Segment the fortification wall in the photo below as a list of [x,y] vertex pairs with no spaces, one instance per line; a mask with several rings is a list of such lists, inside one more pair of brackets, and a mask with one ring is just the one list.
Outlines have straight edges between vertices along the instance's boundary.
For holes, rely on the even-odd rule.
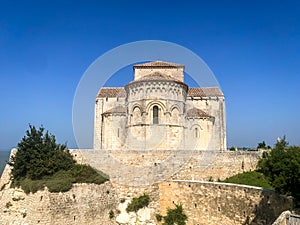
[[262,224],[267,225],[272,224],[281,213],[282,212],[291,208],[292,206],[292,200],[268,190],[244,185],[237,185],[220,183],[183,181],[171,181],[169,182],[163,182],[159,184],[160,200],[160,213],[165,216],[167,208],[174,208],[174,204],[182,204],[184,211],[188,217],[187,225],[205,225],[207,224],[214,225],[253,224],[251,225]]
[[74,184],[72,189],[70,191],[63,193],[51,193],[46,189],[35,193],[25,194],[24,191],[18,188],[10,188],[10,168],[7,164],[0,180],[0,225],[33,225],[40,224],[44,225],[81,224],[97,225],[101,224],[110,225],[118,224],[109,218],[110,209],[115,211],[118,201],[118,197],[112,184],[110,181],[100,185],[92,184]]
[[261,155],[261,152],[244,152],[238,151],[234,152],[230,151],[222,152],[214,153],[216,152],[200,152],[195,151],[191,158],[181,167],[179,171],[175,173],[172,177],[173,179],[182,180],[200,180],[205,181],[212,180],[214,181],[223,180],[234,175],[247,171],[252,171],[256,169],[258,161]]
[[244,152],[239,151],[235,152],[227,151],[206,151],[192,150],[194,151],[182,150],[171,151],[165,150],[144,150],[140,151],[134,150],[112,150],[108,151],[102,150],[72,150],[71,152],[78,162],[89,164],[101,171],[109,175],[112,180],[131,185],[149,185],[160,181],[173,179],[180,180],[196,180],[205,181],[212,180],[217,181],[218,179],[222,180],[226,178],[245,171],[255,170],[260,156],[261,152]]
[[109,218],[109,214],[110,210],[115,210],[118,199],[110,182],[107,182],[101,185],[87,184],[75,184],[70,191],[63,193],[51,193],[46,190],[40,191],[34,194],[30,194],[26,195],[22,190],[10,188],[1,191],[0,200],[0,224],[5,225],[16,224],[29,225],[41,224],[46,225],[79,224],[99,225],[97,224],[113,225],[117,223]]
[[[143,219],[137,219],[128,223],[120,223],[133,225],[138,224],[150,225],[159,224],[154,217],[158,213],[165,215],[167,208],[174,208],[174,204],[182,204],[184,211],[188,217],[188,225],[220,224],[224,225],[237,224],[272,224],[281,212],[292,208],[292,200],[265,189],[241,185],[202,181],[182,180],[175,180],[163,181],[151,184],[132,185],[123,183],[113,179],[101,185],[89,184],[75,184],[70,191],[63,193],[51,193],[46,190],[27,195],[20,189],[8,188],[10,168],[7,166],[0,181],[4,186],[0,185],[0,224],[52,224],[101,224],[110,225],[117,224],[116,219],[120,220],[127,216],[134,218],[148,218],[146,223]],[[198,152],[175,174],[170,179],[185,178],[189,178],[191,165],[193,170],[199,163],[203,165],[192,172],[204,180],[212,174],[219,173],[215,178],[220,178],[221,173],[228,175],[242,171],[242,161],[244,161],[244,170],[256,167],[258,153],[247,154],[235,152],[231,152],[205,156],[206,159],[215,158],[207,167],[195,157],[205,157]],[[144,193],[149,194],[151,200],[146,216],[138,216],[139,212],[135,215],[124,212],[118,215],[118,208],[133,198],[141,195]],[[144,152],[142,156],[133,151],[126,157],[122,154],[116,156],[125,158],[123,163],[130,165],[134,164],[142,173],[146,161],[151,164],[159,162],[159,157],[166,158],[170,152],[165,152],[161,155],[157,154],[151,157],[151,153]],[[106,156],[96,151],[87,151],[73,150],[71,152],[79,163],[91,162],[92,165],[98,165],[105,162]],[[116,214],[114,219],[109,218],[110,209]],[[113,165],[106,164],[106,169],[113,169]],[[140,157],[134,160],[130,157]],[[230,166],[226,170],[222,167]]]

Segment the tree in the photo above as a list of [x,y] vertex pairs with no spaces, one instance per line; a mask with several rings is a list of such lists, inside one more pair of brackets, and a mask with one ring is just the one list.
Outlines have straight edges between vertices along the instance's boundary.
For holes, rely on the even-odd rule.
[[60,170],[67,170],[73,167],[76,164],[71,155],[68,151],[66,145],[57,144],[56,141],[55,136],[48,133],[48,131],[44,132],[43,126],[36,130],[35,126],[29,125],[30,129],[26,131],[26,134],[18,144],[16,155],[12,157],[9,163],[12,167],[12,173],[13,181],[16,183],[21,180],[27,178],[34,180],[40,179],[46,176],[52,175]]
[[289,147],[284,135],[283,139],[278,139],[274,147],[269,153],[265,152],[262,158],[258,164],[259,171],[266,175],[270,182],[277,192],[283,194],[292,195],[299,204],[300,200],[300,147],[290,146]]
[[163,225],[185,225],[188,218],[185,214],[184,214],[182,205],[179,205],[175,204],[175,209],[167,209],[167,214],[164,218],[164,222]]
[[258,143],[257,149],[267,149],[267,147],[265,141],[264,141],[260,143]]
[[231,151],[235,151],[236,149],[236,148],[232,146],[229,150]]

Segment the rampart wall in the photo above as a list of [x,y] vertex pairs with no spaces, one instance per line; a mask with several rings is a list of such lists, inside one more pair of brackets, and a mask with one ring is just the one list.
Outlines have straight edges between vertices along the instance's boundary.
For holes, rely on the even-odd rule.
[[[254,225],[258,224],[271,225],[282,212],[292,208],[292,199],[281,196],[270,190],[248,186],[204,181],[208,178],[222,179],[230,175],[255,168],[258,155],[257,153],[247,153],[231,152],[214,155],[205,156],[206,161],[212,161],[207,165],[201,162],[199,157],[205,153],[197,152],[176,172],[170,177],[152,184],[147,183],[138,185],[133,185],[114,179],[101,185],[89,184],[75,184],[70,191],[63,193],[50,193],[46,190],[27,195],[20,189],[9,188],[9,178],[10,168],[6,167],[0,181],[0,224],[6,225],[15,224],[52,224],[101,224],[105,225],[122,224],[139,224],[148,225],[159,224],[154,217],[158,213],[165,216],[167,208],[172,208],[177,204],[182,204],[184,211],[188,217],[188,225],[220,224],[224,225],[237,224],[249,224]],[[136,219],[129,223],[117,223],[116,218],[122,219],[119,215],[118,209],[124,200],[129,201],[134,197],[141,196],[144,192],[149,194],[151,200],[147,216],[139,216],[139,211],[135,216],[131,214],[125,215]],[[127,157],[123,154],[119,155],[114,151],[115,157],[122,157],[125,165],[133,165],[143,172],[146,164],[152,165],[162,163],[159,158],[165,159],[169,153],[151,155],[150,153],[144,152],[143,157],[135,152],[127,152]],[[93,151],[73,150],[71,154],[81,163],[89,162],[99,168],[100,163],[105,163],[105,154]],[[112,209],[115,218],[109,219],[109,213]],[[107,170],[114,167],[107,164],[103,168]],[[174,180],[190,178],[195,180]],[[122,173],[123,176],[131,172]],[[139,157],[133,160],[132,156]],[[202,181],[194,179],[199,177]],[[194,173],[194,178],[189,174]],[[193,172],[189,171],[192,166]],[[98,162],[101,157],[103,161]]]
[[254,152],[238,151],[234,152],[230,151],[226,151],[174,150],[170,151],[166,150],[115,150],[72,150],[71,152],[78,162],[89,164],[110,176],[110,178],[118,182],[134,185],[149,185],[160,181],[173,179],[180,180],[200,180],[202,181],[215,180],[213,181],[222,180],[233,175],[247,171],[255,170],[259,159],[261,155],[260,151]]
[[100,225],[98,224],[113,225],[117,223],[109,218],[109,214],[110,210],[115,210],[118,201],[118,197],[110,181],[100,185],[90,184],[74,184],[72,189],[70,191],[63,193],[51,193],[46,189],[35,193],[25,194],[21,189],[9,187],[9,179],[8,181],[10,170],[7,165],[2,175],[0,185],[0,225],[34,225],[38,224],[45,225],[58,225],[79,224]]
[[291,208],[292,206],[292,200],[279,195],[272,191],[261,188],[259,188],[243,185],[227,184],[215,182],[177,181],[172,181],[168,182],[163,182],[159,184],[160,200],[160,212],[162,215],[166,214],[166,208],[174,208],[174,204],[182,204],[184,211],[188,217],[188,221],[187,225],[204,225],[208,224],[213,225],[218,225],[249,224],[254,225],[262,224],[267,225],[272,224],[281,213],[281,212]]

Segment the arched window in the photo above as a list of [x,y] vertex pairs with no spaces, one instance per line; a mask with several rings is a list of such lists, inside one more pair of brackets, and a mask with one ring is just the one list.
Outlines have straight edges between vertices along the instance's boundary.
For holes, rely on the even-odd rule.
[[154,106],[153,109],[153,124],[158,124],[158,106]]

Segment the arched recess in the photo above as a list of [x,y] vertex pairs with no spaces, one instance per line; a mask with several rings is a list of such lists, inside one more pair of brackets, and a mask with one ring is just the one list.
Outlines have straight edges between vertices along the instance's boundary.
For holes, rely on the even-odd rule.
[[159,107],[159,111],[160,110],[164,113],[166,111],[166,107],[165,106],[162,102],[158,101],[151,101],[146,107],[146,112],[148,113],[150,112],[150,108],[151,110],[155,104],[156,105]]
[[136,103],[132,105],[129,111],[129,115],[130,113],[132,115],[135,108],[139,108],[140,112],[142,112],[142,106],[140,104]]
[[137,124],[142,122],[141,111],[140,107],[137,106],[133,108],[132,117],[133,117],[132,120],[134,124]]
[[171,113],[174,108],[178,108],[177,109],[179,112],[180,115],[181,113],[182,115],[183,111],[179,105],[177,104],[175,104],[171,106],[170,111],[171,111]]
[[129,112],[130,118],[130,124],[134,124],[141,123],[142,121],[142,107],[137,103],[136,103],[130,108]]
[[171,112],[171,123],[173,124],[177,124],[175,125],[179,124],[180,115],[179,111],[177,107],[174,107]]
[[[159,101],[153,101],[149,103],[146,108],[146,111],[148,115],[148,121],[151,123],[149,124],[154,124],[163,123],[165,121],[165,117],[164,113],[166,110],[165,105]],[[154,119],[155,118],[157,119]]]
[[199,139],[201,134],[202,129],[203,130],[199,124],[196,124],[192,125],[190,129],[190,133],[191,137],[193,137],[195,139]]

